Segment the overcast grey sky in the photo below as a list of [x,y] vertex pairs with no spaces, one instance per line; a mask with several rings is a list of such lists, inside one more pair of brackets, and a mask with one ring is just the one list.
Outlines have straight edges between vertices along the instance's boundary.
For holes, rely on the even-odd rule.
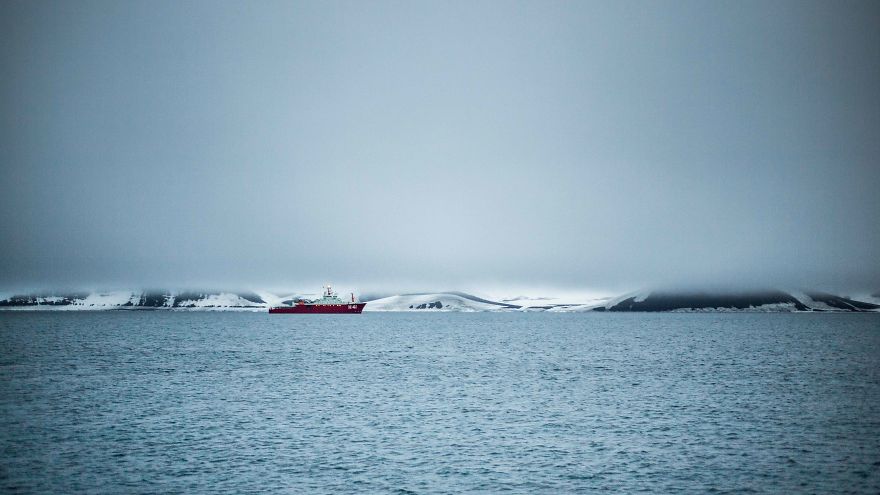
[[8,1],[0,2],[0,165],[1,285],[5,288],[36,287],[304,286],[332,280],[362,288],[446,289],[509,284],[619,289],[655,284],[746,284],[880,289],[880,2],[739,1],[609,2],[224,2]]

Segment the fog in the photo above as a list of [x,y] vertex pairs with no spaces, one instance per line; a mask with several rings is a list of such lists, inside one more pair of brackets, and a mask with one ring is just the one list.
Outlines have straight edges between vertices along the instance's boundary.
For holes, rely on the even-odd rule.
[[5,2],[0,5],[0,167],[0,288],[85,287],[316,287],[328,280],[364,290],[470,289],[487,286],[629,289],[646,286],[784,286],[880,290],[880,4],[873,2],[212,2]]

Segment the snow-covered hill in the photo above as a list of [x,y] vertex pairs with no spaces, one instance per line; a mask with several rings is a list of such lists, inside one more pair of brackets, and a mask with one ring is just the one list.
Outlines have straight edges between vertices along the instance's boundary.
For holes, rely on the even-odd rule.
[[78,293],[54,295],[20,295],[10,296],[0,299],[0,309],[15,310],[83,310],[163,309],[228,310],[259,310],[267,308],[267,303],[258,295],[246,292],[238,293],[213,291],[195,292],[128,291],[112,291],[108,292]]
[[422,294],[397,295],[369,301],[363,311],[445,311],[464,312],[517,310],[519,306],[490,301],[463,293],[428,293]]
[[611,298],[607,296],[599,296],[595,294],[565,294],[567,295],[517,296],[500,298],[501,301],[508,304],[519,306],[521,311],[579,312],[589,311],[597,307],[603,306],[609,302]]

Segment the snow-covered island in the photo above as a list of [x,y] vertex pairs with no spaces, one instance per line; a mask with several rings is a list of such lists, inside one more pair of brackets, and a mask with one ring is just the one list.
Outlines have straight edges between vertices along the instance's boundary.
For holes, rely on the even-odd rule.
[[[520,296],[490,298],[459,292],[435,292],[364,297],[367,312],[577,312],[596,311],[621,312],[880,312],[880,294],[848,297],[813,291],[760,290],[728,293],[708,292],[644,291],[625,294],[617,297],[573,296]],[[164,310],[187,311],[247,311],[262,312],[273,306],[288,305],[300,298],[310,299],[314,294],[298,293],[278,294],[266,291],[136,291],[121,291],[0,295],[0,310],[52,310],[65,311],[88,310]]]

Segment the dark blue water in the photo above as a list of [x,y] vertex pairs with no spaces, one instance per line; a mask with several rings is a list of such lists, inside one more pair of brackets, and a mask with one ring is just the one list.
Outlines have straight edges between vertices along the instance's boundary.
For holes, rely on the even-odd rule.
[[544,493],[609,491],[634,492],[877,493],[880,489],[880,315],[776,314],[365,314],[358,316],[148,312],[46,313],[0,313],[0,489],[5,492],[197,493],[202,492],[388,492],[411,493],[487,492]]

